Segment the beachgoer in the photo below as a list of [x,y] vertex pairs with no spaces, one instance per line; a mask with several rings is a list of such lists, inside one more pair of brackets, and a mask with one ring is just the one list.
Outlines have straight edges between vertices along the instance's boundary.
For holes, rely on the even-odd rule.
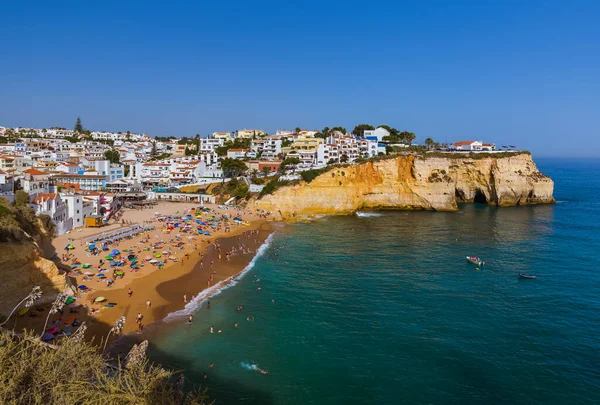
[[136,321],[137,323],[141,323],[142,319],[143,319],[143,315],[140,313],[138,313]]
[[128,288],[128,296],[131,297],[133,293],[134,292],[130,289],[132,288]]
[[184,294],[183,299],[184,303],[187,303],[187,298],[186,294]]
[[189,318],[189,323],[191,324],[193,321],[193,315],[190,315]]
[[211,305],[209,300],[207,303],[207,309],[210,309]]
[[239,326],[237,322],[235,324],[234,322],[234,327],[237,328]]
[[210,363],[209,368],[213,368],[214,367],[214,363]]
[[148,310],[151,306],[151,301],[149,300],[146,301],[147,308]]
[[205,372],[203,377],[205,381],[207,378],[207,373],[206,374]]
[[214,326],[211,325],[210,330],[211,335],[213,332],[214,334]]

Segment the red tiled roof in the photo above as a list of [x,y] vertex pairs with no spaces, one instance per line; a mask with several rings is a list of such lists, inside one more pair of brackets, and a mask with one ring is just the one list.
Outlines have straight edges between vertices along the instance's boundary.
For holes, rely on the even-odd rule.
[[456,146],[467,145],[469,145],[476,141],[460,141],[455,143]]
[[28,169],[23,171],[23,173],[26,173],[32,175],[44,175],[48,174],[48,173],[40,171],[36,169]]
[[41,193],[37,195],[33,201],[33,203],[38,203],[44,201],[46,201],[50,199],[54,200],[59,195],[56,193]]

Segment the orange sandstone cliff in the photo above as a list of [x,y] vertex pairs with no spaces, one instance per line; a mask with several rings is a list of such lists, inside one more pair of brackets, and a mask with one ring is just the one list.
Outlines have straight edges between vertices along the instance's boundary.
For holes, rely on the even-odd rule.
[[290,219],[316,215],[347,214],[360,210],[386,209],[458,211],[457,202],[479,202],[500,206],[511,206],[554,202],[553,194],[554,182],[539,171],[528,152],[506,154],[446,154],[440,153],[420,155],[409,154],[342,167],[335,167],[317,177],[310,183],[302,182],[298,184],[281,187],[273,195],[266,195],[254,202],[257,208],[270,211],[282,219]]

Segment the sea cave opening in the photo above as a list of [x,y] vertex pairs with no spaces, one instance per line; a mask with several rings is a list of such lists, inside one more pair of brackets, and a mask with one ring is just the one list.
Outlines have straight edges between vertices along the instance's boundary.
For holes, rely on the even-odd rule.
[[474,196],[474,203],[488,204],[487,198],[483,192],[479,189],[477,189]]

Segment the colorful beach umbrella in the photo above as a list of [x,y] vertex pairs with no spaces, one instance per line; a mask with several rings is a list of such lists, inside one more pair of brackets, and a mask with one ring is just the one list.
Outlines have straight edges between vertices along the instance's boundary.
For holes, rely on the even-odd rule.
[[78,288],[82,290],[88,289],[87,288],[87,286],[85,285],[79,285]]
[[156,258],[160,258],[162,255],[163,254],[157,253],[155,255]]
[[115,257],[112,255],[108,255],[104,257],[106,258],[104,259],[111,260]]
[[106,301],[106,298],[102,296],[101,297],[97,297],[94,301],[95,302],[99,302],[97,303],[101,302]]
[[114,255],[119,255],[120,253],[121,252],[117,249],[113,249],[115,250],[112,250],[111,254]]
[[67,297],[67,298],[65,302],[65,306],[66,305],[72,304],[75,300],[75,298],[71,296]]

